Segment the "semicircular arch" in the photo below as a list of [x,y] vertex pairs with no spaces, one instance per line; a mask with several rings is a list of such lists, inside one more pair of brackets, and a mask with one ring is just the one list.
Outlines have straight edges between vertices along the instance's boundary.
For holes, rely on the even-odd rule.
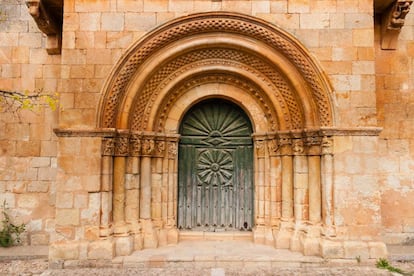
[[[335,121],[331,99],[331,88],[322,71],[304,47],[291,35],[265,21],[250,16],[226,12],[206,12],[175,19],[155,29],[133,45],[129,49],[120,61],[113,69],[110,77],[104,87],[98,111],[98,126],[105,128],[121,128],[130,127],[134,114],[142,114],[137,106],[142,103],[151,115],[155,113],[150,109],[158,107],[153,105],[156,98],[145,99],[142,93],[146,92],[145,87],[150,86],[149,91],[161,85],[166,78],[177,76],[178,69],[192,62],[177,63],[178,68],[173,68],[168,65],[172,61],[182,60],[185,55],[221,49],[228,53],[232,51],[241,53],[251,58],[252,62],[247,61],[251,67],[268,77],[270,73],[277,77],[272,83],[277,87],[288,87],[284,90],[291,92],[290,98],[283,93],[279,106],[273,107],[279,111],[274,113],[278,118],[273,119],[279,121],[287,119],[279,116],[284,112],[280,110],[280,105],[285,104],[289,106],[290,118],[298,112],[293,109],[298,108],[305,119],[301,126],[293,125],[287,127],[291,129],[326,126],[333,126]],[[184,50],[185,46],[176,47],[180,42],[192,40],[192,46]],[[150,70],[147,64],[158,60],[159,65]],[[274,97],[274,89],[263,89],[270,97]],[[174,55],[166,55],[160,59],[159,55],[163,52],[173,51]],[[163,75],[159,73],[169,68],[170,73]],[[214,36],[218,38],[213,40],[205,38]],[[260,62],[266,66],[256,68]]]

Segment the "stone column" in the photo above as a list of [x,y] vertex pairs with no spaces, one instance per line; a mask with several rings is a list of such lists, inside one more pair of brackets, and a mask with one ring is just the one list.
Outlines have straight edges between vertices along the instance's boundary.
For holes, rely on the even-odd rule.
[[322,205],[321,203],[322,218],[323,222],[326,227],[327,235],[331,235],[333,230],[333,167],[333,142],[332,137],[325,136],[322,138],[321,147],[321,187],[322,187],[321,191]]
[[114,159],[113,190],[113,211],[114,229],[114,233],[118,235],[125,235],[128,229],[127,229],[125,221],[125,184],[126,162],[126,156],[128,155],[129,141],[126,133],[119,133],[120,136],[116,137],[115,155]]
[[308,204],[309,200],[308,195],[308,167],[307,156],[305,155],[304,144],[302,139],[295,139],[293,143],[294,165],[294,216],[296,222],[302,222],[308,220]]
[[278,142],[280,150],[282,173],[281,171],[282,179],[282,196],[281,219],[280,227],[279,231],[274,233],[275,239],[275,244],[276,248],[290,248],[290,240],[292,235],[293,229],[293,165],[292,150],[291,145],[292,141],[289,133],[278,133]]
[[167,236],[167,244],[174,244],[178,243],[178,230],[176,227],[176,217],[177,207],[176,203],[177,199],[177,182],[178,144],[178,135],[172,136],[167,136],[167,158],[168,162],[167,179],[168,188],[167,201],[167,227],[168,231]]
[[148,133],[143,135],[142,140],[142,146],[141,150],[142,154],[141,161],[141,177],[140,182],[141,186],[140,193],[140,222],[142,227],[143,237],[143,248],[156,248],[158,245],[157,235],[155,230],[153,229],[151,213],[152,185],[152,168],[151,163],[152,155],[154,151],[155,147],[154,135]]
[[279,139],[281,155],[282,167],[282,219],[286,221],[293,219],[293,162],[292,155],[291,142],[290,138],[283,137]]
[[282,188],[282,171],[281,164],[280,147],[277,139],[274,135],[269,137],[268,143],[270,164],[270,174],[269,178],[270,184],[270,192],[269,190],[270,198],[270,224],[272,228],[279,226],[281,215],[281,208],[282,194],[281,196]]
[[255,136],[254,139],[256,153],[255,172],[255,221],[255,226],[265,226],[265,151],[266,149],[264,137]]
[[113,158],[115,146],[115,139],[111,137],[112,138],[102,138],[102,152],[101,175],[101,202],[100,213],[101,213],[100,220],[100,237],[108,237],[111,233],[111,224],[112,220],[111,216],[112,210],[112,201],[113,179]]
[[308,149],[308,160],[309,176],[308,180],[309,184],[309,221],[313,224],[318,224],[321,220],[321,169],[320,146],[321,140],[319,136],[315,135],[309,135],[306,139],[306,145]]
[[125,219],[129,227],[129,231],[136,234],[140,232],[139,219],[139,209],[140,177],[140,159],[139,157],[141,153],[141,142],[139,133],[135,133],[131,135],[130,142],[130,155],[127,160],[126,177],[126,186],[125,184],[126,192]]
[[254,157],[255,161],[254,168],[255,173],[254,206],[254,220],[253,238],[255,243],[265,243],[265,152],[266,150],[265,137],[260,135],[254,135],[254,141],[255,155]]
[[154,142],[154,148],[152,160],[152,172],[151,181],[152,185],[151,192],[151,200],[152,198],[151,207],[151,214],[153,225],[159,229],[163,227],[162,218],[162,183],[163,161],[165,153],[165,137],[160,135],[156,135]]

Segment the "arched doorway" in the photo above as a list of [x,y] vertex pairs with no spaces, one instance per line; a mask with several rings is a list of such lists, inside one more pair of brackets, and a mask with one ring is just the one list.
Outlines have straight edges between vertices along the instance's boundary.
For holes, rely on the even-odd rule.
[[[210,231],[220,229],[251,229],[253,242],[271,244],[278,248],[306,249],[307,254],[319,254],[319,243],[314,238],[320,231],[320,224],[332,225],[333,209],[332,200],[332,133],[328,131],[335,123],[330,86],[319,66],[301,43],[291,35],[263,20],[245,15],[226,12],[212,12],[190,15],[167,22],[135,43],[114,68],[104,88],[98,114],[98,128],[111,132],[102,138],[102,168],[108,168],[102,176],[102,187],[109,187],[104,192],[100,227],[102,235],[133,236],[133,243],[144,249],[179,242],[180,229],[203,227]],[[210,131],[197,138],[197,132],[186,128],[186,124],[203,107],[213,112],[218,102],[231,105],[222,109],[234,109],[251,127],[244,133],[251,143],[244,145],[250,156],[242,158],[253,167],[246,169],[247,164],[235,165],[251,172],[252,203],[246,207],[251,211],[237,222],[233,218],[219,216],[236,212],[226,200],[219,201],[215,208],[233,209],[229,212],[211,212],[206,217],[206,203],[201,200],[203,193],[192,193],[198,188],[211,191],[220,184],[214,178],[205,185],[197,179],[197,163],[203,169],[202,159],[215,155],[231,156],[237,162],[236,145],[225,148],[217,131]],[[220,167],[210,161],[209,168],[217,172]],[[240,174],[232,172],[231,178],[246,178]],[[182,150],[187,145],[190,150]]]
[[208,231],[213,232],[231,230],[251,230],[253,222],[253,155],[252,126],[246,115],[240,108],[229,102],[219,99],[214,99],[201,102],[190,109],[186,114],[180,126],[180,131],[178,177],[178,228]]

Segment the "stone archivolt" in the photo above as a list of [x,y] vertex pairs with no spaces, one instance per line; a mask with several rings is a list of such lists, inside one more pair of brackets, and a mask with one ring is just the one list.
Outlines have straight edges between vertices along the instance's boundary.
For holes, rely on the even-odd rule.
[[[279,100],[288,106],[290,113],[290,121],[298,122],[298,109],[302,109],[304,114],[315,117],[299,125],[289,125],[285,128],[301,128],[315,126],[332,126],[334,122],[330,100],[330,94],[331,90],[321,70],[303,47],[290,35],[263,21],[248,16],[223,12],[198,14],[178,19],[166,24],[155,30],[131,47],[126,56],[114,69],[109,81],[105,86],[103,99],[100,106],[100,127],[108,127],[127,128],[127,121],[135,127],[145,128],[145,118],[143,124],[137,123],[132,116],[142,116],[141,110],[156,108],[148,97],[147,92],[151,93],[167,78],[172,78],[183,67],[196,61],[217,58],[225,60],[233,60],[253,68],[271,80],[284,98]],[[234,70],[240,75],[246,76],[241,67],[233,66]],[[256,82],[261,76],[255,76],[251,81]],[[133,112],[129,111],[132,105],[135,109]],[[120,118],[121,115],[129,118]],[[268,94],[276,92],[267,91]],[[219,66],[215,70],[221,70]]]
[[331,89],[321,70],[304,48],[291,36],[264,21],[244,15],[220,12],[196,14],[174,20],[153,31],[130,48],[114,69],[104,89],[98,116],[98,130],[112,129],[112,133],[102,132],[102,168],[107,168],[101,177],[102,195],[100,229],[100,237],[114,237],[115,243],[128,241],[130,249],[117,252],[116,255],[126,255],[135,250],[178,242],[177,216],[178,152],[180,122],[188,110],[195,104],[206,99],[221,98],[233,102],[246,112],[253,126],[254,161],[254,224],[252,238],[255,242],[302,251],[308,255],[321,255],[320,243],[323,232],[326,238],[335,235],[333,224],[333,136],[339,133],[332,130],[335,120],[331,103]]

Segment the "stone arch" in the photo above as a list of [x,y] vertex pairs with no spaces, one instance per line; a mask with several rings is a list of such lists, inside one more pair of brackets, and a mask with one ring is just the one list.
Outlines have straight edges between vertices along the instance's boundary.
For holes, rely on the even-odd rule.
[[98,127],[137,128],[151,130],[144,122],[136,122],[136,116],[142,116],[143,111],[149,113],[154,101],[153,90],[157,91],[166,85],[166,80],[175,80],[188,65],[216,59],[238,62],[240,66],[230,65],[230,67],[250,71],[255,70],[258,74],[251,80],[256,83],[258,79],[268,79],[276,89],[267,89],[266,94],[280,93],[280,105],[289,108],[289,117],[294,116],[299,109],[302,116],[307,118],[305,122],[301,122],[285,127],[289,129],[312,128],[323,126],[333,126],[335,121],[331,100],[331,88],[319,66],[307,51],[293,36],[262,20],[245,15],[225,12],[210,12],[196,14],[173,20],[159,27],[131,46],[120,62],[115,66],[103,90],[103,94],[98,113]]
[[[279,248],[302,249],[309,252],[315,248],[314,243],[309,243],[310,249],[301,243],[307,238],[299,235],[318,233],[320,224],[329,221],[332,211],[331,206],[323,206],[321,186],[330,181],[331,168],[330,149],[332,142],[322,129],[335,126],[334,110],[331,99],[331,88],[320,67],[307,51],[293,36],[262,20],[250,16],[226,12],[210,12],[186,16],[171,21],[155,29],[129,48],[114,68],[103,89],[97,120],[99,129],[114,129],[113,136],[103,138],[102,168],[109,168],[102,177],[102,188],[112,186],[112,199],[108,195],[106,206],[113,206],[113,210],[107,207],[101,218],[100,229],[111,229],[106,232],[121,236],[135,235],[133,240],[145,248],[155,247],[161,244],[177,242],[179,233],[176,226],[177,204],[177,147],[179,138],[178,131],[181,119],[189,108],[199,101],[209,98],[224,98],[235,103],[245,111],[253,123],[254,173],[254,224],[253,237],[256,242],[272,244]],[[325,193],[328,202],[331,194]],[[139,200],[129,200],[133,195]]]

